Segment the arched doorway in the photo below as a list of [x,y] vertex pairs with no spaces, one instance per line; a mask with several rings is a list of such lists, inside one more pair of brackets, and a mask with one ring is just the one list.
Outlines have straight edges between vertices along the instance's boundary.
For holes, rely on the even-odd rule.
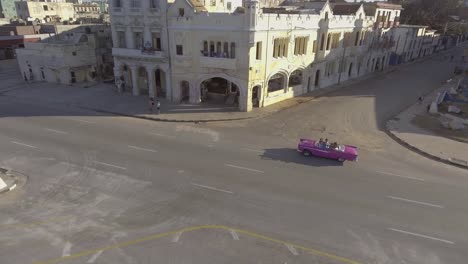
[[353,63],[350,63],[348,73],[348,77],[351,77],[353,68]]
[[252,87],[252,103],[253,107],[258,107],[260,106],[261,90],[261,86],[259,85]]
[[268,82],[268,92],[274,92],[283,90],[284,92],[286,89],[286,77],[284,74],[280,73],[277,73],[273,75]]
[[320,70],[316,70],[315,77],[314,85],[315,87],[319,87],[320,81]]
[[156,69],[154,73],[155,75],[156,94],[157,97],[161,98],[165,98],[166,96],[167,91],[166,90],[166,80],[167,76],[166,76],[165,72],[159,69]]
[[138,86],[140,93],[140,94],[145,95],[149,94],[149,86],[147,72],[145,68],[143,67],[139,67],[138,72]]
[[204,81],[200,84],[201,94],[201,102],[210,102],[215,103],[232,105],[237,104],[240,93],[238,86],[230,81],[226,79],[219,77],[213,77],[215,78],[210,78]]
[[181,81],[180,85],[181,91],[181,98],[180,96],[181,102],[189,102],[190,100],[190,87],[189,82],[185,81]]
[[296,85],[301,85],[303,81],[303,75],[302,71],[298,69],[292,72],[289,78],[289,87],[298,86]]

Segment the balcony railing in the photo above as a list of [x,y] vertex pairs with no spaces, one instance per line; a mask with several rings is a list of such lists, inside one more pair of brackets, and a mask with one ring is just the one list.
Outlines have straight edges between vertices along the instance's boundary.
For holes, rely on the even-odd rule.
[[212,57],[206,56],[202,55],[200,55],[200,66],[203,67],[212,68],[225,69],[232,70],[236,69],[236,65],[237,61],[235,58],[219,57]]
[[112,48],[112,54],[115,56],[127,57],[136,58],[151,58],[155,59],[162,58],[166,58],[166,53],[163,51],[161,51],[153,49],[141,49],[143,50],[137,49],[116,48]]

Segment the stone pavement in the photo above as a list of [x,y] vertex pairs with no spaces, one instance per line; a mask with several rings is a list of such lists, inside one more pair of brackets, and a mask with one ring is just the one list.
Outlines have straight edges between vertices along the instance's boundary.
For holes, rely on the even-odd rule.
[[5,169],[0,167],[0,194],[6,192],[11,191],[17,187],[17,181],[15,177],[9,173],[9,171]]
[[446,84],[426,96],[422,104],[417,103],[402,112],[393,119],[389,120],[387,123],[387,128],[390,136],[407,147],[427,157],[449,164],[468,169],[468,144],[453,140],[436,134],[430,131],[414,125],[411,121],[417,116],[423,114],[427,111],[427,105],[433,101],[437,95],[437,93],[445,89],[450,84]]
[[[109,114],[126,116],[157,121],[180,122],[200,122],[229,121],[242,120],[262,117],[297,105],[314,99],[341,88],[349,85],[377,75],[385,74],[387,72],[381,72],[369,75],[337,85],[313,91],[310,93],[283,101],[267,107],[257,108],[250,112],[240,112],[233,106],[206,104],[175,104],[161,98],[161,113],[159,114],[149,112],[149,103],[147,95],[133,96],[129,93],[118,94],[113,84],[91,83],[84,83],[72,85],[68,85],[38,82],[36,83],[26,83],[19,79],[17,74],[12,74],[7,82],[12,84],[6,89],[0,89],[0,95],[16,98],[18,100],[34,103],[38,102],[53,105],[63,105],[82,108],[95,111],[104,114]],[[18,81],[24,85],[18,85]],[[8,79],[6,75],[3,79]]]

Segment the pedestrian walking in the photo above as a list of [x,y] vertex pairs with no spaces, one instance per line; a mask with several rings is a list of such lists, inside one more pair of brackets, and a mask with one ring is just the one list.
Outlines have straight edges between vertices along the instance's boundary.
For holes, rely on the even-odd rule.
[[423,101],[424,99],[424,97],[423,96],[419,96],[419,98],[418,99],[420,105]]
[[154,98],[152,97],[150,97],[149,105],[149,109],[150,113],[153,113],[154,105],[155,105]]
[[159,100],[157,100],[156,106],[157,110],[157,114],[160,114],[160,107],[161,105]]

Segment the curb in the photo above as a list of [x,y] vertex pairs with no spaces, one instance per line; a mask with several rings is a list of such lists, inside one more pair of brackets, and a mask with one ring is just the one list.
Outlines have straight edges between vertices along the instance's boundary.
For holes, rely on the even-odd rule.
[[468,169],[468,164],[466,165],[460,163],[450,159],[445,159],[428,153],[412,145],[401,139],[397,136],[389,129],[388,128],[388,121],[387,124],[385,132],[395,141],[401,145],[423,156],[432,160],[440,162],[460,168],[464,169]]
[[135,115],[127,114],[99,109],[80,106],[77,106],[82,109],[94,111],[100,113],[113,114],[113,115],[130,117],[132,118],[136,118],[146,120],[164,122],[186,123],[202,123],[213,122],[234,121],[245,120],[262,117],[266,115],[261,115],[248,117],[236,118],[212,119],[200,120],[182,119],[172,119],[160,118],[144,116]]

